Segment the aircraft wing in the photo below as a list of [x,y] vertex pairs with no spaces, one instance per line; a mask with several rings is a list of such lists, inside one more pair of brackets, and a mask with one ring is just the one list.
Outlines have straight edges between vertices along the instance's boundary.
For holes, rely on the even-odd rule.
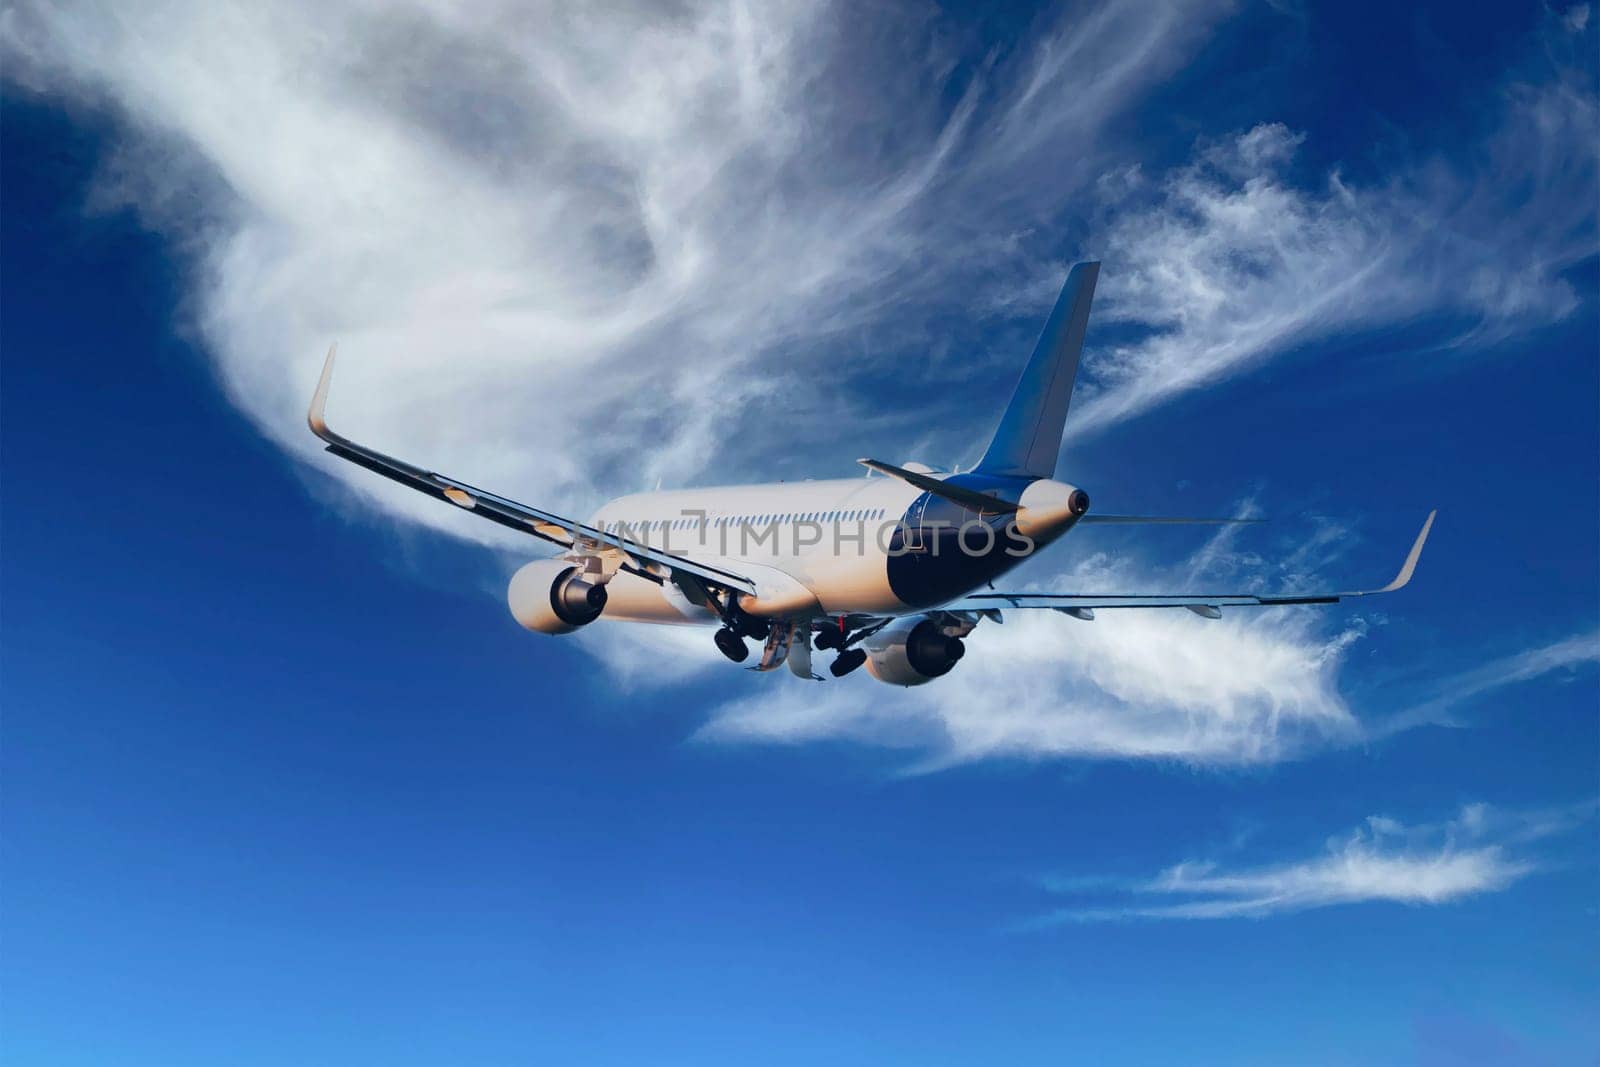
[[1184,594],[1116,594],[1019,592],[976,594],[946,605],[944,611],[994,611],[998,609],[1050,609],[1088,619],[1096,609],[1137,608],[1185,608],[1207,617],[1219,617],[1221,607],[1249,607],[1335,603],[1341,600],[1390,592],[1400,589],[1410,582],[1437,512],[1431,510],[1398,573],[1392,581],[1378,589],[1345,592],[1264,594],[1244,593]]
[[324,410],[334,365],[336,345],[330,350],[307,415],[310,430],[327,443],[327,451],[337,456],[493,522],[578,552],[601,553],[616,550],[624,556],[623,569],[659,583],[670,577],[695,579],[707,585],[754,596],[756,586],[746,577],[654,547],[616,533],[610,533],[542,509],[521,504],[438,473],[419,468],[356,443],[332,431],[325,421]]

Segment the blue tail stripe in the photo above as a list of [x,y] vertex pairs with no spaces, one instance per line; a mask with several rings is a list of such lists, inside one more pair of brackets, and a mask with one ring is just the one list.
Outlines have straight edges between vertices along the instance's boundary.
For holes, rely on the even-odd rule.
[[986,474],[1050,478],[1055,472],[1064,423],[1076,375],[1100,263],[1086,262],[1074,265],[986,453],[975,470]]

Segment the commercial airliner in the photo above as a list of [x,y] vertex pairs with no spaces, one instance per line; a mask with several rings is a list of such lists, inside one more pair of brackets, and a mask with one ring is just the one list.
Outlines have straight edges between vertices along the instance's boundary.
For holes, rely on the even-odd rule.
[[1234,523],[1254,520],[1096,515],[1084,490],[1054,477],[1100,264],[1074,265],[985,454],[972,470],[953,474],[917,462],[898,466],[866,458],[867,477],[649,492],[615,498],[583,522],[513,501],[375,451],[329,430],[324,414],[336,351],[331,348],[308,412],[309,427],[336,456],[564,550],[559,556],[526,563],[510,580],[507,597],[512,617],[530,631],[564,635],[599,620],[715,626],[715,646],[734,663],[748,659],[751,641],[762,642],[756,672],[787,667],[799,677],[813,679],[813,651],[832,652],[829,673],[840,678],[863,665],[882,683],[916,686],[948,674],[965,654],[964,639],[984,620],[1000,623],[1006,610],[1051,610],[1085,621],[1106,609],[1181,609],[1214,620],[1224,608],[1322,604],[1397,590],[1410,582],[1436,513],[1429,514],[1395,578],[1381,589],[1328,593],[1120,593],[995,591],[993,581],[1078,526],[1099,523]]

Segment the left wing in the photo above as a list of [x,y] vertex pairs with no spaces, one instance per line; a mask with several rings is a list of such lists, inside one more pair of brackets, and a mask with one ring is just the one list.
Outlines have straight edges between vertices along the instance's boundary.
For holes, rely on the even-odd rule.
[[615,551],[623,556],[622,568],[658,583],[670,577],[681,584],[700,584],[755,596],[755,585],[746,577],[651,546],[615,532],[609,532],[527,505],[521,504],[432,471],[425,470],[356,443],[332,431],[326,424],[324,410],[335,360],[336,345],[330,350],[308,412],[309,429],[327,443],[328,452],[486,519],[580,553],[599,555]]
[[1404,587],[1411,579],[1436,515],[1436,510],[1429,513],[1400,570],[1393,580],[1381,588],[1348,592],[1264,594],[1237,593],[1219,594],[1129,594],[993,593],[972,595],[944,606],[945,611],[990,611],[1003,608],[1030,609],[1051,609],[1082,618],[1092,618],[1095,609],[1181,607],[1210,618],[1219,617],[1221,607],[1241,607],[1335,603],[1341,600],[1391,592]]

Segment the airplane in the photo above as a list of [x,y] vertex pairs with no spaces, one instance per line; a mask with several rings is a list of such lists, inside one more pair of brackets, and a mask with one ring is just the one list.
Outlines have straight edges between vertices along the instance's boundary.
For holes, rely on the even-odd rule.
[[569,634],[598,620],[715,626],[715,646],[734,663],[748,659],[750,639],[763,643],[754,671],[769,672],[786,665],[799,677],[813,679],[813,651],[834,653],[828,672],[838,679],[864,665],[877,680],[897,686],[918,686],[948,674],[963,657],[966,637],[984,620],[1003,623],[1005,610],[1047,610],[1088,621],[1103,609],[1178,609],[1216,620],[1223,608],[1326,604],[1398,590],[1410,582],[1437,512],[1430,511],[1395,578],[1380,588],[1350,592],[1179,594],[994,591],[994,580],[1080,525],[1137,523],[1220,524],[1260,520],[1096,515],[1085,490],[1054,477],[1100,263],[1074,265],[989,445],[974,468],[958,474],[913,461],[901,466],[864,458],[867,477],[646,492],[613,499],[583,522],[517,502],[372,450],[330,430],[324,415],[338,345],[330,349],[308,412],[308,424],[332,454],[501,525],[560,547],[561,556],[526,563],[511,577],[506,595],[511,614],[525,629],[546,634]]

